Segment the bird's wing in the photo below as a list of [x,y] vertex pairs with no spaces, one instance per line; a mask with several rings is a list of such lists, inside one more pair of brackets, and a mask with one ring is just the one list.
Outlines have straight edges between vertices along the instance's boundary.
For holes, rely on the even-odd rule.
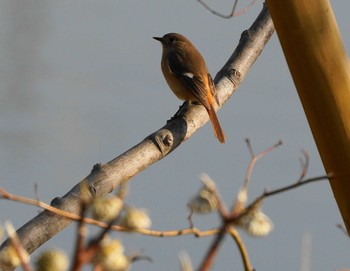
[[[185,60],[183,57],[175,52],[168,53],[168,63],[170,71],[180,78],[181,81],[184,85],[205,107],[209,106],[207,98],[208,92],[207,87],[205,82],[201,76],[190,71],[185,65]],[[190,59],[186,59],[188,61]]]

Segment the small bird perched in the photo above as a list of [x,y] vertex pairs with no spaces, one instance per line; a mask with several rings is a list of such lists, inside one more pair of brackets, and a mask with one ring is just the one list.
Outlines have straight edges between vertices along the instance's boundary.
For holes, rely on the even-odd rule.
[[161,63],[161,68],[164,76],[170,88],[179,99],[191,102],[198,102],[206,108],[211,121],[215,135],[221,143],[225,143],[225,135],[221,127],[214,107],[214,103],[217,102],[215,86],[214,85],[203,58],[199,52],[187,38],[177,33],[169,33],[161,37],[152,37],[161,42],[163,49]]

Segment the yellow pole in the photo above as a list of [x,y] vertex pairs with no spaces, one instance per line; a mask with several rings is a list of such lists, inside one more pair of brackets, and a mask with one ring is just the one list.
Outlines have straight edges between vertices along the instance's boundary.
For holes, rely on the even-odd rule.
[[350,232],[350,74],[349,63],[334,15],[328,0],[266,0],[292,76],[313,134],[314,138],[327,173],[331,173],[335,175],[330,179],[330,183],[348,232]]

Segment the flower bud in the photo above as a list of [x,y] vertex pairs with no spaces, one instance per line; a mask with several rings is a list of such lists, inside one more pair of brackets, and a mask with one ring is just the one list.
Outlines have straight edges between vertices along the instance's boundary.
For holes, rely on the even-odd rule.
[[202,188],[200,190],[197,195],[196,195],[189,201],[188,206],[193,212],[201,214],[206,214],[213,211],[217,210],[217,198],[215,193],[216,189],[215,183],[211,180],[209,176],[205,174],[203,174],[199,177],[201,177],[203,184]]
[[58,250],[50,250],[42,252],[38,257],[37,257],[35,265],[35,271],[64,271],[68,269],[69,263],[67,256],[64,251]]
[[150,228],[151,224],[151,220],[146,211],[146,210],[142,209],[138,209],[133,207],[127,207],[125,211],[125,213],[121,219],[120,225],[131,230],[143,229],[147,229]]
[[21,264],[21,260],[15,248],[11,245],[9,245],[2,250],[0,254],[0,263],[4,265],[9,268],[13,268],[17,267]]
[[97,220],[104,221],[108,222],[117,217],[123,206],[123,202],[119,197],[113,196],[112,197],[100,198],[95,200],[92,205],[91,208],[93,218]]
[[130,269],[130,263],[128,259],[124,254],[124,248],[121,242],[115,239],[111,240],[109,239],[101,241],[99,249],[94,259],[94,266],[100,266],[102,271],[126,271]]

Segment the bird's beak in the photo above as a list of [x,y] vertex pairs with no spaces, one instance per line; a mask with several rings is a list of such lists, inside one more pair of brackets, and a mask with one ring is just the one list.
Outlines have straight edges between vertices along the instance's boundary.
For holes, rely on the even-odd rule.
[[160,41],[162,43],[163,42],[163,38],[161,37],[153,37],[153,39]]

